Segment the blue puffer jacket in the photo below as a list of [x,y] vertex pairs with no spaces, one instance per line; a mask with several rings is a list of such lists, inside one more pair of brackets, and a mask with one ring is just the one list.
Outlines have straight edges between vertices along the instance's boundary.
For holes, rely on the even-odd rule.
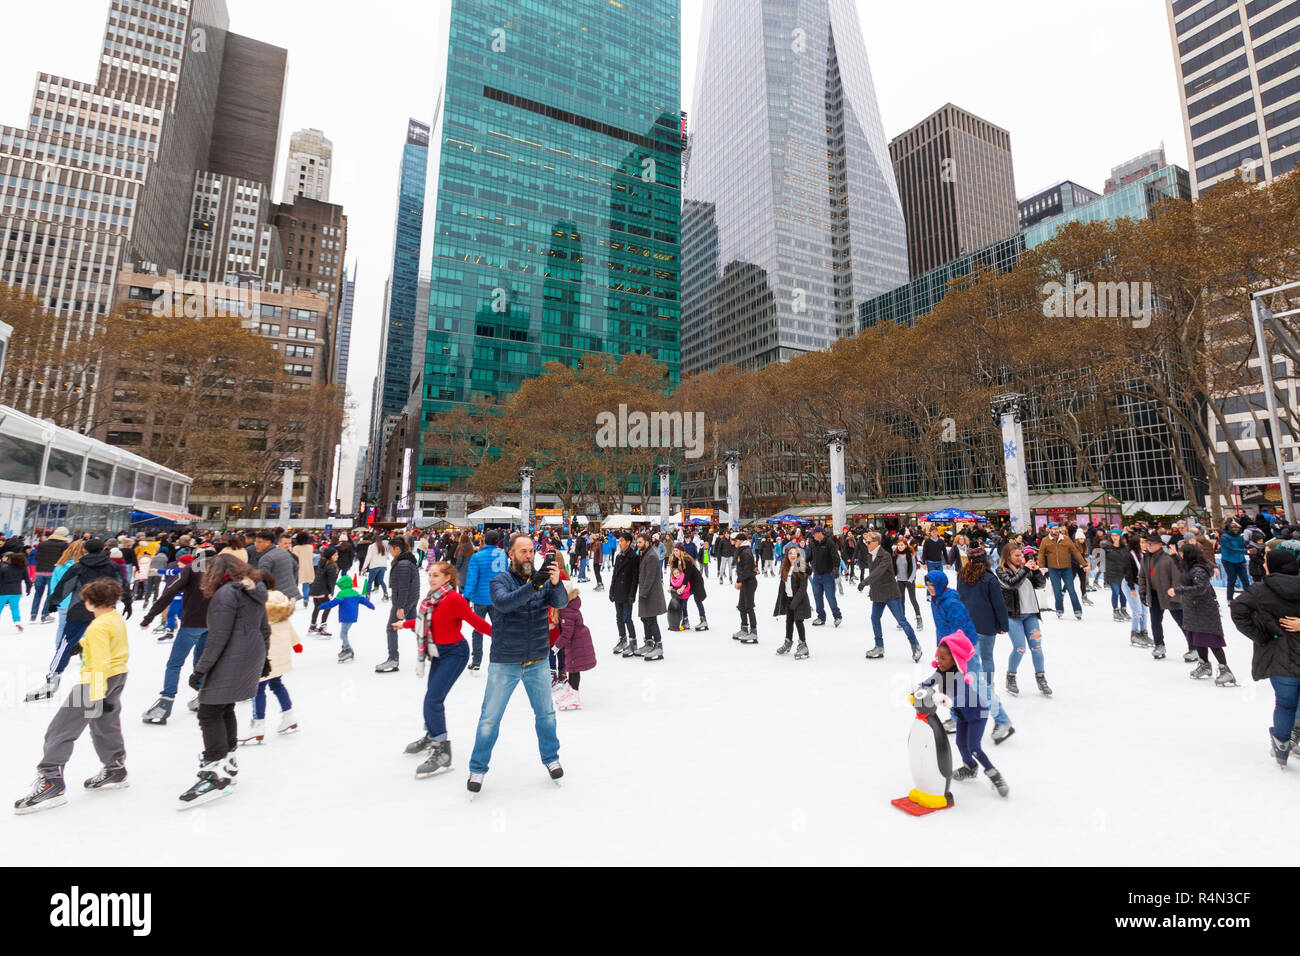
[[961,630],[978,647],[978,633],[966,607],[956,593],[949,588],[947,574],[942,571],[932,571],[926,574],[926,581],[934,587],[935,595],[931,605],[936,631],[936,646],[940,639]]
[[550,647],[548,608],[564,608],[568,602],[565,581],[553,586],[548,578],[543,588],[534,588],[529,580],[522,580],[508,569],[492,578],[490,586],[493,628],[490,656],[491,663],[522,663],[547,659]]
[[470,558],[463,590],[464,597],[472,604],[485,605],[492,605],[490,585],[493,578],[508,569],[508,554],[495,544],[481,548]]
[[1008,617],[1001,587],[992,571],[986,570],[984,576],[975,585],[968,585],[959,578],[958,587],[959,598],[966,608],[976,628],[978,634],[993,635],[1008,631]]
[[1248,547],[1244,535],[1225,532],[1219,536],[1219,542],[1221,559],[1226,563],[1240,563],[1246,560]]

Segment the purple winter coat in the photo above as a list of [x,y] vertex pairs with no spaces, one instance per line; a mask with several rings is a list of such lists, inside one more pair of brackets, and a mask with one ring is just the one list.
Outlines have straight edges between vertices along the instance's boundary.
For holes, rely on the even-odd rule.
[[592,670],[597,663],[591,632],[582,619],[580,597],[573,597],[564,608],[559,609],[560,633],[554,646],[556,652],[565,651],[564,667],[566,672],[571,673]]

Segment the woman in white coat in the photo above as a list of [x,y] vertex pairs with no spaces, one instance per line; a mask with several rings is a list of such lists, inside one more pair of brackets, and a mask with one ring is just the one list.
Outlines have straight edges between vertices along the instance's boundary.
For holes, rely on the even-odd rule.
[[385,578],[390,562],[390,553],[383,538],[375,537],[366,550],[360,571],[367,576],[367,582],[364,593],[369,596],[377,586],[383,590],[385,602],[389,600],[389,594]]

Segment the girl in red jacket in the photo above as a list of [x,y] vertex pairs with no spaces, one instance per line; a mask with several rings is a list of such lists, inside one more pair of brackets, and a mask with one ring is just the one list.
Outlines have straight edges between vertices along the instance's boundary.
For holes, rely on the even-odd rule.
[[462,634],[462,623],[468,623],[478,632],[491,636],[491,625],[473,613],[466,599],[457,589],[458,577],[455,565],[443,560],[430,565],[428,576],[430,590],[419,606],[416,620],[402,624],[416,629],[418,658],[417,676],[423,675],[426,660],[430,669],[424,703],[425,735],[405,748],[406,754],[429,754],[416,771],[417,780],[451,769],[451,748],[447,733],[444,704],[448,693],[467,665],[469,658],[469,646]]

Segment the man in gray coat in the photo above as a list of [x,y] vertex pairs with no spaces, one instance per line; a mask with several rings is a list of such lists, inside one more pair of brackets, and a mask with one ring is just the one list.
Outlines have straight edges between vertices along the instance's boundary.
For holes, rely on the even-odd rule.
[[[1153,657],[1158,660],[1166,658],[1166,650],[1163,629],[1163,613],[1167,609],[1182,629],[1182,613],[1180,600],[1177,596],[1169,597],[1168,591],[1179,583],[1180,575],[1172,557],[1165,549],[1164,542],[1159,534],[1151,533],[1144,540],[1144,553],[1141,565],[1139,583],[1140,598],[1150,609],[1151,628],[1155,642]],[[1194,661],[1197,656],[1188,643],[1189,650],[1184,659],[1189,663]]]
[[389,571],[389,581],[392,605],[386,631],[388,646],[388,658],[374,669],[379,673],[397,672],[399,663],[398,638],[396,628],[405,620],[415,618],[420,595],[420,576],[415,557],[411,551],[409,542],[403,535],[395,535],[388,541],[392,560]]
[[[297,585],[298,561],[285,546],[275,546],[276,536],[272,530],[261,530],[256,533],[254,544],[257,560],[255,567],[263,575],[269,575],[274,578],[275,589],[286,596],[293,604],[301,599]],[[286,537],[281,539],[286,544],[292,543]]]
[[643,532],[636,539],[641,558],[638,576],[637,603],[637,614],[642,620],[645,642],[639,654],[645,661],[663,660],[662,640],[657,617],[667,612],[667,605],[662,578],[662,572],[657,550],[652,546],[650,536]]
[[866,535],[867,559],[865,573],[858,589],[869,588],[869,596],[872,603],[872,623],[875,646],[866,652],[867,659],[878,659],[884,656],[884,646],[881,621],[884,612],[887,608],[904,631],[912,647],[913,661],[920,661],[921,649],[915,634],[906,617],[902,602],[902,596],[893,560],[889,552],[882,547],[882,537],[879,532],[869,531]]

